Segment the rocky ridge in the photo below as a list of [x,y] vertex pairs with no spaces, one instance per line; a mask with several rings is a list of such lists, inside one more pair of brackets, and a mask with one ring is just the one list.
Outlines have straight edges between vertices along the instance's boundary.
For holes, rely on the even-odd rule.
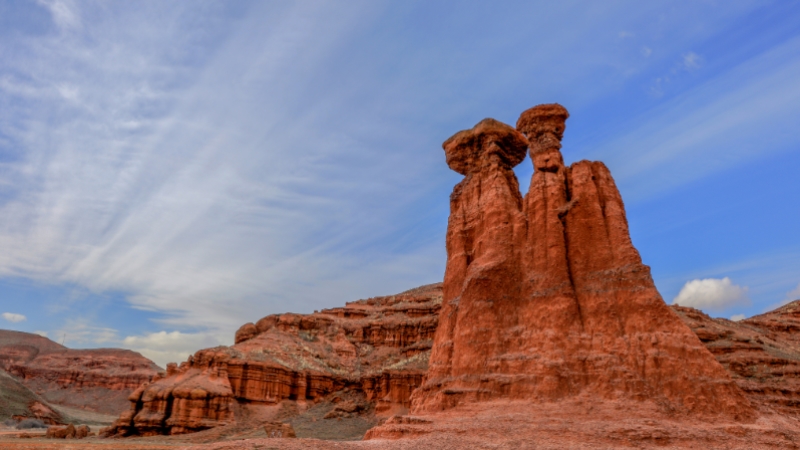
[[245,324],[237,331],[234,346],[200,350],[181,365],[169,364],[165,377],[140,386],[130,397],[131,406],[105,434],[128,435],[182,434],[225,425],[234,422],[238,405],[275,405],[285,400],[296,402],[301,409],[337,391],[346,390],[362,392],[379,413],[403,412],[408,407],[411,391],[421,384],[426,370],[441,301],[441,285],[431,285],[414,289],[394,296],[373,298],[349,303],[344,307],[324,310],[309,315],[291,314],[270,315],[254,323]]
[[0,361],[4,370],[17,378],[27,387],[51,403],[117,415],[127,407],[129,395],[143,383],[151,380],[161,369],[154,363],[136,352],[122,349],[70,349],[38,335],[16,331],[0,330]]
[[754,405],[762,409],[773,410],[800,420],[800,299],[772,311],[737,322],[721,318],[712,318],[696,309],[673,305],[672,307],[728,372],[736,383],[746,394]]

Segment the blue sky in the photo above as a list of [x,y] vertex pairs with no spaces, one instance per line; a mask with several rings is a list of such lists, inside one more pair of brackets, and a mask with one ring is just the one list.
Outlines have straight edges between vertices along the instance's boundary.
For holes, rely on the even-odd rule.
[[[563,150],[566,162],[591,159],[607,162],[625,199],[633,239],[666,301],[693,304],[718,317],[752,316],[800,296],[799,182],[800,164],[800,1],[502,2],[442,1],[106,2],[53,0],[0,2],[0,307],[1,327],[43,333],[72,347],[120,346],[137,350],[163,364],[203,347],[231,343],[236,327],[272,313],[311,311],[370,296],[389,294],[442,279],[449,192],[460,178],[445,165],[440,142],[488,116],[513,124],[521,111],[538,103],[559,102],[570,110]],[[525,191],[532,169],[528,159],[516,169]]]

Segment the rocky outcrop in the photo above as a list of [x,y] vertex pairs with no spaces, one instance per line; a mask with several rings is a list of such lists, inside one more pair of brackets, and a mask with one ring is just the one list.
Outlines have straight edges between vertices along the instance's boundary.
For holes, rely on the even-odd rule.
[[0,420],[4,421],[10,419],[18,421],[26,419],[38,419],[47,424],[59,424],[64,422],[64,418],[60,413],[56,411],[40,396],[33,392],[12,376],[0,370]]
[[80,425],[76,427],[71,424],[64,426],[52,426],[47,429],[45,437],[51,439],[83,439],[92,435],[88,425]]
[[800,301],[795,301],[770,312],[737,322],[719,318],[712,318],[696,309],[674,305],[672,307],[701,340],[755,405],[762,409],[769,409],[800,419]]
[[296,438],[295,432],[293,428],[290,424],[279,422],[272,421],[264,424],[264,430],[268,438],[272,439],[277,438]]
[[[599,399],[651,401],[670,411],[747,419],[755,416],[748,399],[690,329],[664,303],[630,239],[622,200],[608,169],[600,162],[583,161],[565,167],[560,151],[568,111],[556,104],[536,107],[522,113],[515,129],[489,118],[470,129],[459,132],[443,144],[448,165],[466,178],[453,189],[447,235],[447,262],[443,290],[443,303],[425,384],[412,395],[415,412],[444,410],[463,402],[502,399],[552,401],[584,395]],[[512,168],[523,160],[529,146],[535,169],[527,196],[522,197]]]
[[161,369],[154,363],[137,352],[121,349],[69,349],[39,335],[5,330],[0,330],[0,359],[5,370],[16,377],[29,388],[51,403],[81,408],[114,415],[126,409],[129,395],[142,384],[151,380]]
[[275,405],[287,399],[302,404],[317,401],[334,392],[345,389],[362,392],[380,414],[408,408],[411,391],[421,384],[426,369],[441,304],[441,284],[414,289],[394,296],[376,298],[348,303],[345,307],[325,310],[308,315],[292,314],[271,315],[244,325],[237,332],[234,346],[200,350],[181,365],[169,364],[165,377],[142,386],[130,396],[131,407],[105,434],[113,435],[183,434],[234,422],[238,404]]

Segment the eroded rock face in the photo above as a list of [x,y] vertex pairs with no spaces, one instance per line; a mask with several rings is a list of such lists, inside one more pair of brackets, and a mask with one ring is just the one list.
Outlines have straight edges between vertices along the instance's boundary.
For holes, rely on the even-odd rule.
[[33,334],[0,329],[0,361],[7,372],[17,377],[25,385],[51,403],[87,409],[104,413],[117,414],[128,406],[127,397],[143,383],[150,381],[161,369],[154,363],[137,352],[120,349],[69,349],[41,336]]
[[800,337],[800,301],[795,301],[773,311],[737,322],[719,318],[712,318],[698,310],[675,305],[671,306],[725,368],[739,387],[745,392],[753,404],[762,409],[770,409],[795,418],[800,418]]
[[170,363],[165,377],[142,386],[130,396],[131,408],[120,417],[106,435],[145,435],[189,433],[234,422],[238,404],[277,404],[285,400],[293,400],[301,404],[317,401],[334,392],[344,389],[363,392],[378,412],[388,413],[408,408],[411,391],[421,384],[427,365],[441,303],[441,284],[422,287],[390,297],[381,297],[349,303],[344,307],[325,310],[310,315],[286,314],[267,316],[255,323],[245,324],[236,332],[236,345],[201,350],[179,366]]
[[[622,200],[608,169],[600,162],[583,161],[565,167],[560,151],[567,111],[559,105],[542,105],[523,112],[515,129],[488,118],[472,129],[459,132],[443,144],[449,167],[466,176],[451,194],[451,212],[447,233],[447,262],[443,290],[443,303],[425,384],[412,395],[415,412],[450,408],[461,402],[502,398],[552,401],[587,394],[599,399],[650,400],[672,411],[751,418],[755,415],[746,397],[689,328],[664,303],[630,239]],[[527,195],[522,198],[512,167],[521,161],[529,143],[535,169]]]

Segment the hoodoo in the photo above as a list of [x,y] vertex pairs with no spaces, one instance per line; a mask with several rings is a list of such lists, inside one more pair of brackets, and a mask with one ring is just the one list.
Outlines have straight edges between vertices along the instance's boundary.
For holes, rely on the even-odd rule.
[[[600,162],[581,161],[565,167],[560,150],[568,111],[557,103],[530,108],[520,116],[516,129],[492,119],[485,119],[471,129],[457,133],[443,144],[448,166],[466,177],[453,189],[446,241],[448,257],[443,288],[443,302],[426,380],[411,398],[416,412],[444,410],[463,402],[505,398],[541,401],[552,401],[583,395],[601,399],[652,401],[664,410],[682,413],[721,415],[733,419],[750,419],[755,414],[748,400],[697,337],[663,301],[630,238],[623,202],[609,170]],[[527,195],[522,197],[512,168],[523,160],[528,148],[535,168]]]

